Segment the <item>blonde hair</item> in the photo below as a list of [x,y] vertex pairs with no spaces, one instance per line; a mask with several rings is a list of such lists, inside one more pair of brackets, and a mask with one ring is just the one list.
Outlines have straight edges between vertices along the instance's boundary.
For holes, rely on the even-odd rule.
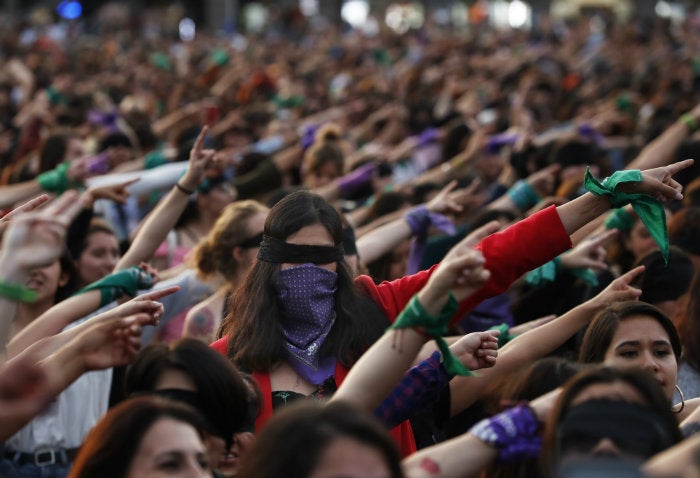
[[247,226],[249,219],[259,213],[266,213],[270,210],[259,202],[252,200],[244,200],[235,202],[226,206],[209,234],[200,241],[194,249],[193,258],[194,265],[200,278],[207,279],[219,272],[229,282],[236,277],[239,265],[232,253],[232,249],[250,238],[251,232]]

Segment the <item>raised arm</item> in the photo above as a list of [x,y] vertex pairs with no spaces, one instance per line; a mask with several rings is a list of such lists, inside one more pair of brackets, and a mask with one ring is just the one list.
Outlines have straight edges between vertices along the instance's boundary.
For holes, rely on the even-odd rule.
[[3,236],[2,248],[0,252],[0,279],[3,283],[3,291],[0,295],[0,306],[5,313],[0,323],[0,353],[4,352],[9,339],[10,327],[16,312],[17,301],[33,301],[31,290],[26,289],[24,285],[28,279],[32,269],[43,267],[56,261],[63,251],[64,239],[68,225],[83,207],[83,201],[76,192],[68,192],[42,209],[34,210],[39,204],[46,202],[46,197],[39,197],[18,208],[2,220],[2,228],[8,227]]
[[198,136],[190,153],[189,166],[184,176],[177,182],[175,186],[158,204],[149,215],[138,232],[131,246],[115,267],[115,272],[140,263],[149,260],[155,251],[165,238],[167,234],[174,226],[187,205],[190,195],[194,192],[204,177],[205,169],[214,157],[215,150],[204,149],[204,139],[209,129],[205,126]]
[[[465,248],[462,253],[453,255],[451,259],[443,262],[432,275],[429,281],[402,313],[396,323],[400,325],[404,322],[414,322],[416,326],[394,330],[390,330],[365,353],[350,371],[347,377],[332,399],[337,400],[345,400],[370,411],[375,409],[394,387],[412,364],[417,354],[429,338],[418,324],[430,324],[442,326],[446,330],[452,315],[442,313],[450,296],[454,296],[453,300],[460,301],[478,289],[488,277],[488,272],[483,267],[483,258],[480,253],[472,248]],[[471,357],[465,359],[468,368],[475,369],[490,366],[495,362],[497,343],[497,333],[485,332],[472,335],[465,358],[471,352]],[[474,246],[489,229],[483,228],[468,237]]]
[[[642,193],[650,195],[663,202],[682,199],[682,186],[673,179],[673,175],[693,164],[692,158],[668,165],[642,171],[642,181],[635,183],[626,183],[619,187],[626,193]],[[610,200],[605,196],[596,196],[590,193],[585,194],[556,208],[567,235],[571,235],[579,229],[611,208]]]
[[690,134],[698,129],[698,123],[700,119],[700,105],[697,105],[693,110],[683,115],[666,129],[663,133],[648,144],[644,148],[635,159],[630,162],[627,168],[634,169],[646,169],[658,167],[669,163],[672,159],[674,154],[683,141],[689,138]]
[[507,344],[500,352],[498,362],[495,367],[484,371],[477,377],[456,377],[450,382],[451,390],[451,414],[454,415],[464,410],[480,398],[482,392],[494,378],[501,376],[547,355],[562,345],[577,332],[588,324],[595,314],[611,303],[637,299],[642,291],[629,285],[645,268],[640,266],[617,278],[596,296],[555,319],[518,336]]

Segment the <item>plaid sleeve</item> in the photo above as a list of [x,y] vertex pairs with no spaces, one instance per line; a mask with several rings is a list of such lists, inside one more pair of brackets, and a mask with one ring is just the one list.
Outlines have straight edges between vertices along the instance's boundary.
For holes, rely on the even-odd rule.
[[404,377],[376,410],[373,414],[388,428],[393,428],[416,412],[422,410],[436,401],[441,390],[448,385],[452,377],[441,364],[441,354],[436,350],[430,357],[409,370]]

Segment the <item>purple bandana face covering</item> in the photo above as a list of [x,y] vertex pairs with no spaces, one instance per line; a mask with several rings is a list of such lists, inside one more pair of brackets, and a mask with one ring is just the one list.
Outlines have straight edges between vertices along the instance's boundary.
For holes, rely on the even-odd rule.
[[319,384],[334,373],[335,359],[331,357],[322,359],[319,354],[321,346],[333,326],[335,318],[335,293],[337,289],[337,273],[312,264],[304,264],[279,271],[275,279],[274,284],[283,312],[280,322],[284,335],[289,365],[306,380],[315,385]]

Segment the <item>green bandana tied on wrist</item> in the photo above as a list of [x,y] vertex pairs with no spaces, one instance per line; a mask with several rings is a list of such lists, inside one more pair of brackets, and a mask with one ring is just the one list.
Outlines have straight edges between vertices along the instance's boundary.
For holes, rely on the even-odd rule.
[[133,266],[114,273],[110,274],[78,291],[75,295],[87,292],[93,290],[100,290],[101,296],[100,308],[124,296],[134,297],[138,290],[148,289],[152,287],[154,282],[154,277],[146,271],[137,266]]
[[627,193],[615,190],[620,183],[642,182],[642,173],[638,170],[632,170],[618,171],[601,182],[594,178],[588,167],[584,181],[584,187],[596,196],[607,196],[613,208],[619,208],[631,203],[634,210],[647,228],[659,247],[666,263],[668,262],[669,246],[668,233],[666,227],[666,215],[662,204],[654,198],[646,194],[640,193]]
[[460,375],[471,376],[475,374],[466,367],[452,354],[447,343],[442,337],[448,333],[448,325],[456,312],[458,308],[458,303],[452,292],[449,292],[448,300],[438,317],[431,316],[425,309],[415,294],[393,324],[389,329],[415,328],[419,328],[435,340],[442,355],[446,371],[452,375]]
[[37,181],[42,189],[47,192],[58,194],[61,194],[67,190],[82,187],[82,183],[70,180],[68,177],[68,170],[70,166],[69,162],[65,162],[60,164],[52,170],[44,172],[37,176]]

